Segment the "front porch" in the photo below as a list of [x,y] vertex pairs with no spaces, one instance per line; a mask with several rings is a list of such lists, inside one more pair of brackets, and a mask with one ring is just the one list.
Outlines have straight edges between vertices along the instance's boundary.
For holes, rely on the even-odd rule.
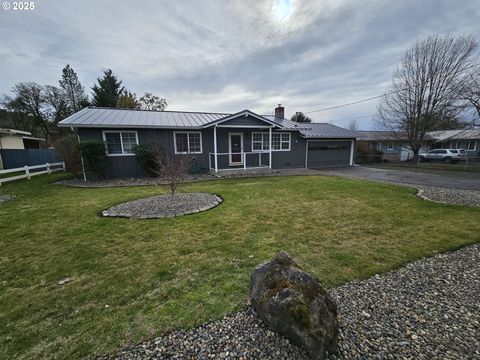
[[221,172],[247,172],[272,169],[272,133],[276,125],[266,121],[263,118],[259,119],[247,112],[230,117],[220,122],[213,124],[213,148],[208,154],[208,164],[210,172],[217,174]]

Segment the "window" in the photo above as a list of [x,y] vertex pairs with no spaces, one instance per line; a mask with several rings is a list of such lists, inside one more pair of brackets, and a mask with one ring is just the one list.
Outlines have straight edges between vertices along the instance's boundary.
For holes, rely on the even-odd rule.
[[118,131],[105,131],[103,134],[105,145],[106,143],[107,154],[112,155],[133,155],[133,146],[138,144],[137,132],[133,131],[124,131],[126,132]]
[[476,141],[469,141],[468,145],[467,150],[475,150],[476,148]]
[[[272,133],[272,151],[290,151],[291,133]],[[252,151],[269,151],[269,133],[252,133]]]
[[175,154],[202,154],[202,140],[200,132],[174,132]]
[[388,143],[388,145],[387,149],[389,150],[393,150],[394,148],[394,144],[392,143]]
[[252,151],[257,151],[268,150],[269,148],[269,134],[267,133],[252,133]]

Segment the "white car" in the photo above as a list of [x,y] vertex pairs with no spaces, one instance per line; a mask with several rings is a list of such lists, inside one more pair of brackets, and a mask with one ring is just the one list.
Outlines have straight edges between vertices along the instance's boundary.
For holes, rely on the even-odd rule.
[[419,154],[420,159],[423,161],[442,161],[446,163],[455,163],[466,159],[466,155],[465,150],[461,149],[437,149],[429,151],[426,153]]

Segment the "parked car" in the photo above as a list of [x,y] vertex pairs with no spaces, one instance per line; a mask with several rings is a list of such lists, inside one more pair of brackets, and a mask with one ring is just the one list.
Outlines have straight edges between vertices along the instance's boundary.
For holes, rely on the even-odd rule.
[[466,154],[465,150],[461,149],[436,149],[429,151],[426,153],[419,154],[420,159],[423,161],[442,161],[446,163],[455,163],[459,161],[466,160]]

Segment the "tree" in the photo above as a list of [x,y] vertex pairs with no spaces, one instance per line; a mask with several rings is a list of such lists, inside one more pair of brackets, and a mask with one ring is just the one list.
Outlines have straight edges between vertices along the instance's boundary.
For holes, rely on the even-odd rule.
[[468,71],[478,62],[477,43],[472,36],[465,36],[457,37],[436,35],[414,43],[402,57],[401,62],[394,74],[391,87],[382,98],[378,108],[377,122],[380,128],[394,132],[403,132],[407,134],[410,146],[416,157],[424,141],[425,134],[429,131],[447,129],[458,125],[459,114],[463,111],[462,98],[462,82]]
[[310,118],[302,112],[297,112],[291,117],[291,121],[297,122],[300,123],[311,123],[312,121],[312,119]]
[[97,83],[92,88],[93,93],[92,94],[93,99],[92,100],[93,105],[101,107],[116,107],[118,99],[124,91],[124,87],[122,87],[122,81],[119,81],[111,69],[103,70],[103,78],[97,78]]
[[136,94],[129,91],[125,90],[120,96],[117,101],[116,107],[118,108],[127,109],[138,109],[140,108],[140,104],[138,100],[137,99]]
[[472,70],[467,76],[464,82],[464,87],[463,94],[465,99],[470,106],[474,109],[476,113],[478,118],[480,118],[480,66],[472,68]]
[[14,97],[4,95],[3,103],[6,108],[19,113],[23,114],[23,116],[31,120],[33,130],[34,129],[39,129],[45,137],[48,145],[50,133],[49,119],[45,112],[46,100],[45,102],[44,90],[42,86],[34,82],[22,82],[14,85],[11,91]]
[[44,100],[46,107],[44,110],[44,116],[54,125],[67,117],[71,114],[71,110],[68,105],[68,99],[66,94],[64,90],[60,88],[50,85],[46,85],[43,89],[43,94]]
[[70,114],[75,113],[88,105],[88,99],[85,93],[84,88],[81,84],[75,71],[67,64],[62,71],[62,78],[59,82],[61,88],[65,93],[65,94],[70,112]]
[[168,186],[170,187],[171,195],[174,196],[175,192],[178,188],[184,181],[188,175],[189,170],[192,158],[188,155],[171,155],[164,151],[162,147],[157,147],[156,157],[156,161],[158,165],[159,173],[161,179],[167,182]]
[[349,123],[347,128],[352,131],[358,131],[359,127],[358,125],[358,121],[356,119],[352,119]]
[[153,95],[152,93],[146,92],[139,100],[140,105],[140,109],[145,110],[149,110],[164,111],[168,105],[166,99]]

